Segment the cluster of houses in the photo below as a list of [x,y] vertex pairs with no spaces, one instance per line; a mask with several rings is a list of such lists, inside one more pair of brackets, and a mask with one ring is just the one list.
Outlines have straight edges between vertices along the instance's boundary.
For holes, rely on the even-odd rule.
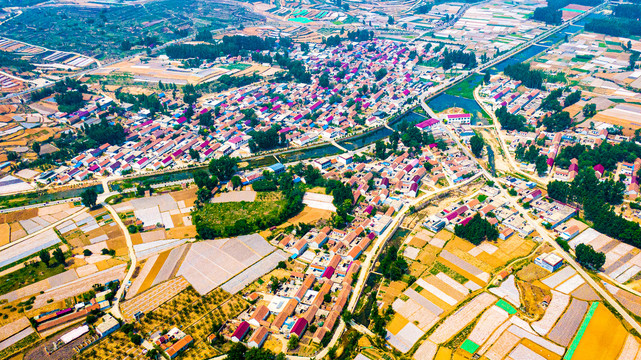
[[181,330],[175,327],[165,333],[157,332],[151,335],[151,341],[147,341],[143,342],[142,346],[149,350],[156,348],[161,350],[168,359],[174,359],[187,349],[194,341],[191,335],[186,334]]
[[[116,105],[125,111],[123,119],[108,115],[106,110],[117,102],[109,97],[96,97],[80,110],[71,114],[55,113],[56,120],[77,127],[94,124],[106,117],[111,122],[120,122],[127,131],[124,145],[104,144],[98,148],[85,151],[54,171],[43,183],[67,183],[73,180],[82,181],[95,175],[118,176],[132,172],[152,171],[226,155],[245,156],[252,154],[249,145],[253,132],[265,131],[276,125],[280,126],[278,142],[292,146],[305,146],[315,142],[334,140],[370,127],[381,126],[389,115],[406,110],[421,92],[433,84],[423,79],[426,69],[416,66],[420,56],[437,56],[428,49],[386,40],[376,39],[347,46],[327,47],[313,44],[310,51],[293,50],[290,56],[305,63],[306,69],[313,74],[311,83],[256,83],[211,96],[193,108],[193,116],[187,117],[187,105],[171,100],[163,93],[156,94],[160,102],[170,111],[172,115],[154,114],[148,109],[134,110],[132,104],[120,103]],[[211,124],[202,127],[200,120],[208,112],[211,116]],[[469,122],[464,113],[460,119],[449,119],[449,121]],[[198,159],[191,159],[190,149],[199,153]]]
[[542,101],[549,93],[536,89],[528,90],[522,93],[516,90],[522,85],[520,81],[513,80],[507,77],[500,76],[495,78],[491,83],[480,88],[479,94],[487,99],[492,106],[494,110],[499,108],[505,106],[509,113],[523,115],[528,121],[528,123],[534,123],[543,116],[544,112],[539,110]]
[[[438,213],[425,220],[424,226],[432,231],[437,232],[445,228],[452,232],[457,225],[466,225],[477,213],[486,219],[489,223],[498,227],[499,233],[499,239],[505,240],[515,234],[519,235],[524,238],[536,231],[516,208],[512,207],[507,199],[501,196],[498,188],[486,185],[466,201],[462,201],[443,209]],[[534,216],[541,219],[550,229],[555,229],[566,222],[577,214],[577,210],[569,205],[544,197],[541,189],[537,188],[535,183],[511,177],[500,180],[503,186],[514,190],[520,202],[527,205]],[[560,227],[562,235],[570,238],[578,233],[578,229],[567,229]]]
[[[294,335],[301,339],[307,334],[316,343],[320,343],[328,335],[330,336],[349,298],[353,283],[360,267],[360,261],[350,262],[346,272],[341,275],[336,274],[333,266],[337,266],[341,260],[339,255],[334,255],[324,266],[325,270],[305,273],[292,272],[289,278],[278,286],[275,292],[270,294],[252,293],[249,297],[257,301],[256,305],[246,311],[227,325],[229,329],[226,337],[233,342],[243,342],[250,347],[261,347],[270,334],[281,334],[288,338]],[[214,333],[209,339],[216,338]]]
[[[340,180],[352,188],[354,208],[352,214],[354,218],[342,229],[325,226],[313,228],[304,234],[282,234],[271,242],[290,254],[291,258],[304,265],[305,271],[293,272],[287,281],[278,285],[274,292],[250,293],[251,300],[258,300],[255,306],[229,323],[223,333],[232,341],[240,341],[251,347],[261,347],[270,333],[288,336],[295,335],[301,338],[307,333],[311,341],[319,343],[333,328],[350,295],[351,287],[360,266],[360,258],[365,250],[392,225],[394,215],[418,195],[421,186],[434,183],[433,175],[436,171],[444,178],[448,161],[456,162],[457,157],[450,153],[426,146],[420,156],[411,155],[401,141],[399,148],[403,152],[391,154],[383,160],[368,160],[364,162],[355,162],[351,153],[310,161],[311,165],[319,169],[325,179]],[[313,194],[310,204],[321,207],[323,202],[331,202],[331,196]],[[282,165],[277,164],[269,167],[269,171],[277,172],[286,171]],[[243,181],[249,181],[262,172],[251,173],[243,176]],[[438,161],[433,151],[444,157],[453,156],[448,160]]]
[[107,289],[96,294],[95,297],[85,302],[78,302],[72,307],[62,309],[58,309],[39,314],[33,318],[33,322],[37,330],[40,332],[44,331],[77,321],[86,317],[93,312],[105,311],[111,307],[111,303],[110,301],[112,290]]

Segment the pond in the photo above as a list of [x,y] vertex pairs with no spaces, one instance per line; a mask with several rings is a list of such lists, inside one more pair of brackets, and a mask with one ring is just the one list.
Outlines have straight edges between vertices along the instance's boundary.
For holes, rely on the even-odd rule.
[[429,101],[428,105],[434,112],[438,113],[450,108],[456,107],[461,108],[467,113],[473,114],[471,122],[472,125],[485,124],[488,122],[481,120],[488,117],[475,100],[452,95],[446,93],[442,93]]

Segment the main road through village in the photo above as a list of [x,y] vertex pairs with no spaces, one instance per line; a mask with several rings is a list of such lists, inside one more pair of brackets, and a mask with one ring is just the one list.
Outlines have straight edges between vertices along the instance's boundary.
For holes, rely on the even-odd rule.
[[[405,205],[394,218],[387,230],[379,237],[365,255],[361,270],[347,308],[350,312],[355,309],[368,277],[386,243],[394,234],[408,213],[423,202],[435,196],[469,184],[482,176],[499,184],[499,179],[492,175],[477,161],[481,171],[473,177],[463,182],[433,191],[428,192],[410,203]],[[604,4],[585,13],[562,25],[556,27],[504,54],[464,74],[460,75],[444,85],[431,89],[420,97],[420,105],[430,117],[438,118],[427,104],[427,100],[439,95],[475,74],[480,73],[511,57],[537,43],[601,9]],[[554,241],[545,228],[538,222],[532,219],[524,208],[517,203],[505,190],[500,187],[503,197],[508,199],[511,204],[537,231],[542,239],[553,247],[563,256],[564,260],[574,268],[590,286],[594,288],[605,301],[612,306],[627,323],[641,334],[641,326],[588,274],[584,271],[580,265]],[[337,344],[346,328],[346,323],[341,319],[337,329],[334,333],[329,345],[316,354],[313,358],[322,359],[327,355],[329,349]],[[128,280],[135,269],[136,257],[129,236],[127,243],[129,248],[130,268],[116,297],[120,299]],[[470,159],[476,159],[468,148],[461,143],[457,136],[445,126],[450,137],[455,140],[457,146],[463,150]],[[121,318],[118,299],[112,312],[116,317]],[[309,359],[307,357],[287,356],[291,360]],[[119,219],[110,206],[106,205],[107,210],[111,212],[115,219]],[[214,359],[223,359],[226,355],[222,355]],[[105,186],[105,193],[109,193],[108,186]],[[357,330],[367,332],[366,329],[360,329],[356,326]],[[505,144],[501,141],[501,147],[505,148]],[[276,155],[285,151],[269,154]],[[120,228],[124,228],[123,224],[119,223]],[[128,231],[123,229],[123,232],[127,235]],[[109,181],[118,180],[112,177]],[[167,172],[176,171],[173,169]]]

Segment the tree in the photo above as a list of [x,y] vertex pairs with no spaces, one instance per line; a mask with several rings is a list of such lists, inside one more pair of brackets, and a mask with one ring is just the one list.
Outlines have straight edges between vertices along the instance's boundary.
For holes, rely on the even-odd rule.
[[543,124],[549,132],[559,132],[564,130],[570,127],[572,122],[571,118],[568,112],[564,111],[560,111],[562,112],[557,112],[549,116],[546,116],[543,120]]
[[230,360],[244,360],[247,349],[242,343],[238,342],[239,343],[234,343],[231,348],[228,352],[227,355],[227,359]]
[[231,179],[236,170],[237,160],[236,158],[232,158],[228,156],[224,156],[217,159],[212,159],[209,165],[209,172],[215,176],[222,181],[227,181]]
[[377,140],[375,144],[375,153],[377,158],[382,160],[383,159],[386,157],[386,147],[383,141],[381,140]]
[[511,114],[506,107],[507,106],[503,106],[496,110],[495,114],[501,124],[501,128],[509,131],[511,130],[526,131],[527,127],[525,126],[526,120],[523,115],[519,115]]
[[589,269],[595,270],[599,270],[605,263],[606,257],[604,253],[595,251],[591,245],[579,244],[575,250],[576,257],[578,262],[583,266]]
[[65,266],[66,261],[64,252],[59,248],[58,248],[53,251],[53,253],[54,259],[61,265]]
[[595,115],[596,115],[596,104],[590,103],[592,104],[586,104],[583,108],[583,114],[585,118],[589,118]]
[[49,263],[51,259],[50,253],[46,249],[42,249],[41,251],[40,249],[39,256],[40,260],[48,267],[49,267]]
[[464,225],[455,225],[455,234],[471,242],[472,244],[477,245],[486,240],[493,241],[497,239],[499,234],[497,228],[477,213],[473,218]]
[[480,158],[482,154],[484,145],[485,145],[484,139],[480,136],[480,135],[476,134],[470,139],[470,144],[472,153],[478,158]]
[[129,40],[125,39],[121,42],[120,49],[123,51],[127,51],[131,50],[132,46],[131,42]]
[[20,157],[17,152],[12,151],[8,151],[7,154],[7,159],[10,161],[16,161],[21,158]]
[[564,102],[564,106],[567,107],[572,105],[576,103],[580,100],[581,100],[581,92],[582,91],[578,90],[572,93],[567,96]]
[[241,178],[237,175],[236,175],[231,178],[232,185],[234,189],[241,187],[242,183],[242,182]]
[[532,88],[543,89],[543,83],[544,75],[543,71],[530,69],[530,64],[526,63],[516,63],[518,64],[508,65],[504,70],[504,74],[515,80],[522,81],[524,86]]
[[560,181],[552,181],[548,183],[547,188],[548,192],[548,196],[558,201],[566,204],[571,197],[570,187],[568,183]]
[[381,80],[382,79],[386,76],[388,72],[386,68],[382,68],[378,70],[377,69],[374,74],[377,81]]
[[484,84],[489,84],[491,80],[491,75],[489,71],[487,71],[484,75],[484,76],[483,80]]
[[41,147],[39,143],[40,142],[35,142],[32,144],[32,148],[34,152],[38,155],[40,154]]
[[92,254],[91,250],[87,249],[84,249],[83,251],[83,255],[86,257],[91,256]]
[[390,16],[389,14],[387,22],[389,25],[393,25],[395,22],[394,18],[391,14]]
[[325,88],[330,88],[331,86],[329,78],[329,74],[327,72],[323,72],[319,78],[319,86]]
[[141,336],[142,335],[136,334],[131,334],[130,337],[131,342],[136,345],[140,345],[141,344],[143,340]]
[[293,334],[292,334],[287,344],[287,346],[288,350],[292,350],[297,348],[299,345],[299,339],[297,335]]
[[200,169],[193,172],[193,176],[195,184],[200,188],[209,190],[210,192],[216,187],[218,183],[217,178],[209,175],[205,170]]
[[200,41],[207,42],[212,40],[213,38],[211,32],[207,29],[200,29],[196,35],[195,39],[196,41]]
[[200,161],[200,153],[194,149],[192,148],[193,149],[189,149],[189,154],[192,159],[196,161]]
[[535,166],[537,173],[539,176],[543,176],[547,171],[548,170],[547,159],[545,156],[542,155],[538,157],[537,158],[535,162]]
[[93,208],[96,204],[97,200],[97,196],[98,196],[96,191],[93,187],[87,189],[81,193],[81,200],[83,205],[89,208]]

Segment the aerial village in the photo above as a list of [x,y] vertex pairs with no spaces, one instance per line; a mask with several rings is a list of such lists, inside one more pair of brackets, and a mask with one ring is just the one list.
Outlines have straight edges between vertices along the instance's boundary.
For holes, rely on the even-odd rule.
[[[21,103],[0,104],[0,287],[0,359],[201,359],[282,354],[288,358],[347,359],[631,360],[641,358],[641,264],[639,180],[641,163],[641,107],[638,103],[638,40],[588,32],[564,33],[528,60],[489,71],[483,64],[554,30],[553,26],[529,18],[544,2],[507,3],[495,0],[478,4],[445,3],[411,14],[402,3],[367,3],[345,7],[285,1],[278,7],[263,3],[252,4],[254,11],[282,24],[234,29],[232,36],[281,36],[284,27],[300,42],[289,45],[288,61],[301,61],[309,81],[273,81],[292,69],[270,60],[280,55],[278,48],[200,61],[194,66],[164,54],[152,57],[136,56],[102,66],[90,57],[0,38],[0,51],[34,54],[51,71],[96,69],[75,79],[55,83],[53,92],[32,102],[29,113]],[[66,149],[50,139],[63,139],[119,126],[124,130],[114,141],[75,143],[73,157],[55,157]],[[53,83],[51,76],[21,86],[12,76],[0,75],[0,85],[13,93]],[[80,91],[83,107],[63,112],[54,92]],[[565,23],[594,11],[592,6],[569,4],[559,10]],[[252,77],[260,80],[205,93],[199,85]],[[324,25],[368,24],[351,35]],[[445,69],[445,58],[474,52],[474,62],[459,59]],[[112,83],[122,77],[133,79],[132,86]],[[51,163],[27,166],[45,158]]]

